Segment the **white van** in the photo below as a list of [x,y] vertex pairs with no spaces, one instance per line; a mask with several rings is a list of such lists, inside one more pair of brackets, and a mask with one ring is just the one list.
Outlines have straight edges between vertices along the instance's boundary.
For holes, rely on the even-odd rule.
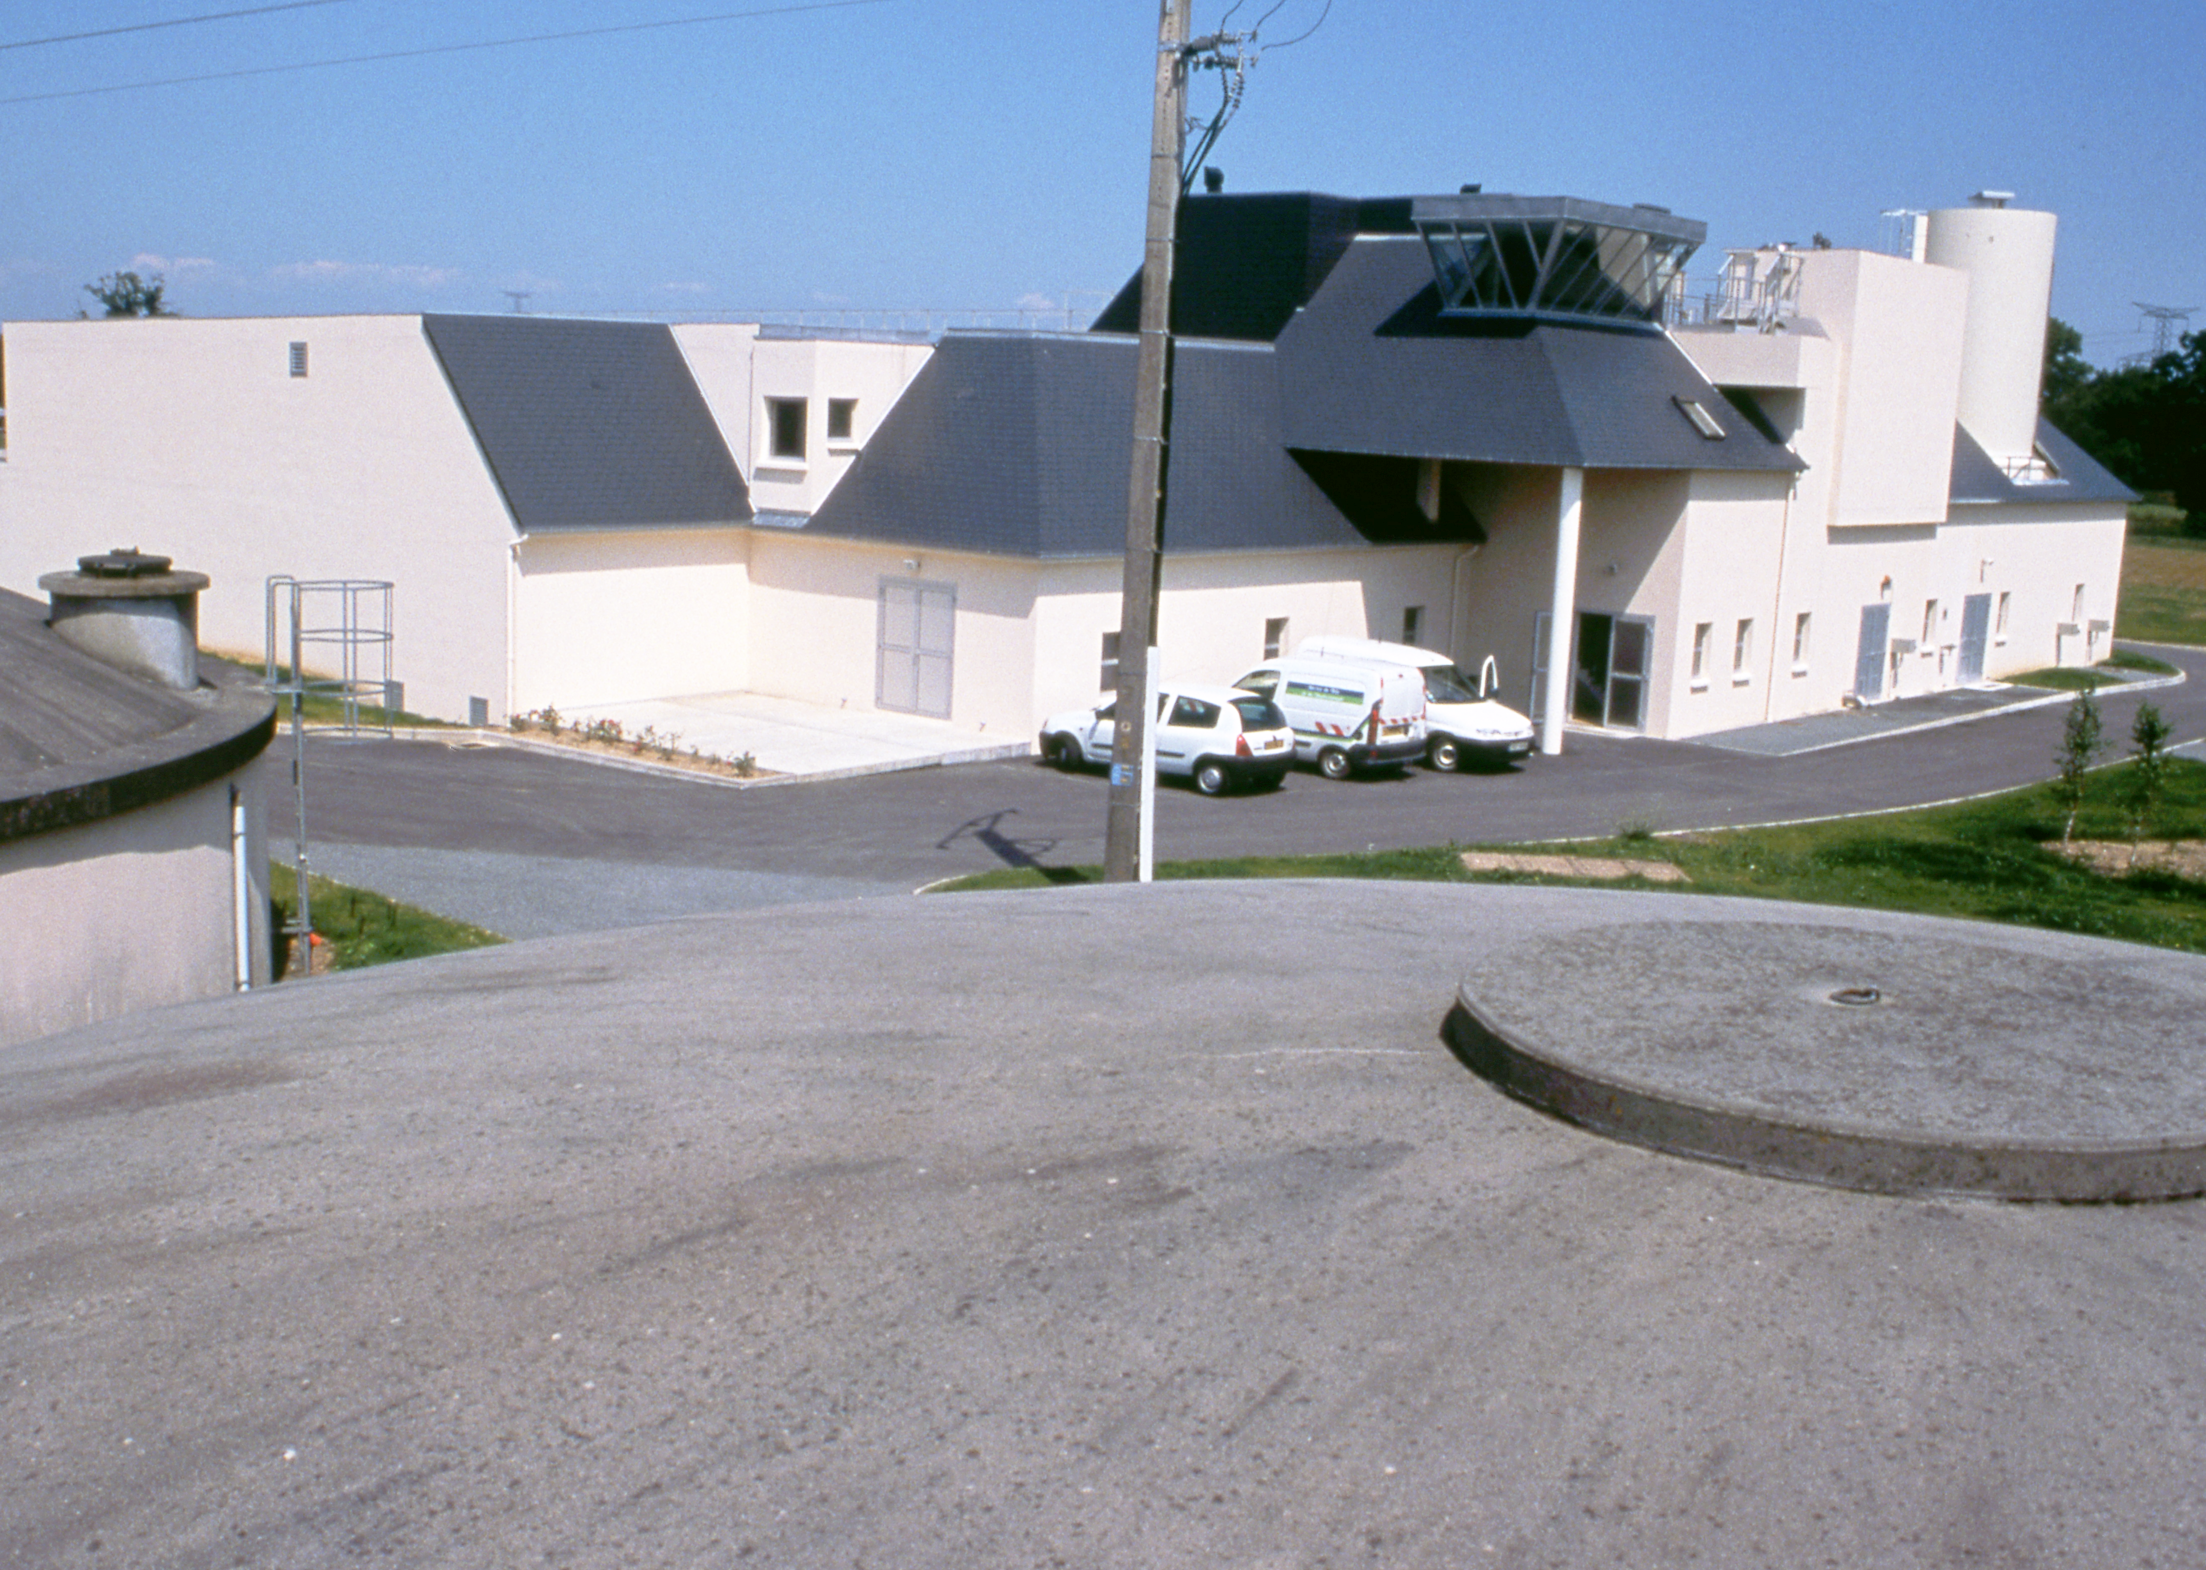
[[1298,655],[1269,661],[1243,675],[1232,685],[1272,700],[1294,731],[1297,759],[1314,763],[1327,778],[1340,779],[1359,769],[1406,764],[1426,751],[1425,686],[1422,674],[1409,665],[1376,660]]
[[1436,770],[1453,771],[1472,761],[1494,766],[1529,756],[1534,749],[1534,729],[1528,717],[1498,702],[1499,681],[1493,656],[1484,659],[1476,683],[1444,654],[1407,645],[1359,637],[1327,635],[1306,639],[1297,650],[1304,657],[1361,661],[1379,660],[1416,667],[1423,675],[1427,705],[1427,759]]

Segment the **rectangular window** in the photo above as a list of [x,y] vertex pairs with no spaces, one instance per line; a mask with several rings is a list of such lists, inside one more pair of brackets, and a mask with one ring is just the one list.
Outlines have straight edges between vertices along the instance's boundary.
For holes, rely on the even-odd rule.
[[1801,612],[1796,615],[1792,654],[1792,665],[1796,673],[1804,672],[1808,664],[1810,647],[1811,612]]
[[1401,642],[1407,645],[1416,646],[1420,641],[1423,606],[1408,606],[1403,610]]
[[806,458],[807,399],[767,398],[766,403],[769,425],[769,453],[774,459],[802,461]]
[[2005,642],[2008,632],[2010,605],[2010,593],[2002,590],[1997,597],[1995,636],[1999,642]]
[[308,344],[303,341],[293,341],[288,345],[288,363],[289,375],[294,378],[305,378],[308,374]]
[[1742,618],[1737,622],[1734,643],[1733,680],[1735,684],[1747,681],[1750,676],[1749,668],[1752,656],[1753,628],[1753,618]]
[[2072,610],[2070,620],[2080,624],[2084,618],[2086,584],[2079,583],[2075,586],[2072,602]]
[[1284,649],[1288,631],[1288,617],[1268,618],[1264,625],[1263,658],[1272,659],[1280,657]]
[[1103,632],[1101,639],[1101,651],[1099,691],[1115,693],[1118,689],[1120,632]]
[[1934,646],[1937,622],[1938,601],[1934,598],[1926,600],[1921,633],[1920,644],[1926,652]]
[[847,441],[853,439],[856,400],[848,398],[833,398],[828,401],[827,436],[830,441]]
[[1690,673],[1692,684],[1705,689],[1708,678],[1708,660],[1712,638],[1712,623],[1696,623],[1693,636]]

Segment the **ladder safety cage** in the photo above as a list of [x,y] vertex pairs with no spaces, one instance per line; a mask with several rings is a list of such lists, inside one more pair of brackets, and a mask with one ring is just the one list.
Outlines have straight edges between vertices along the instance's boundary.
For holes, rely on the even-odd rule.
[[[312,976],[312,931],[305,773],[306,708],[309,697],[336,700],[338,720],[326,728],[350,739],[369,729],[391,737],[400,692],[391,675],[393,582],[367,579],[300,580],[285,574],[267,578],[264,686],[288,708],[293,747],[292,780],[295,808],[295,906],[284,932],[291,941],[292,962],[301,976]],[[380,720],[362,726],[362,706],[370,707]]]

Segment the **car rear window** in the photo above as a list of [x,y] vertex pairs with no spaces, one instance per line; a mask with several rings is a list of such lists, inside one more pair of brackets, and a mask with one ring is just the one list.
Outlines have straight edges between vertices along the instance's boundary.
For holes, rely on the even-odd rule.
[[1287,723],[1284,716],[1275,703],[1258,696],[1233,699],[1233,706],[1240,715],[1244,730],[1284,729]]

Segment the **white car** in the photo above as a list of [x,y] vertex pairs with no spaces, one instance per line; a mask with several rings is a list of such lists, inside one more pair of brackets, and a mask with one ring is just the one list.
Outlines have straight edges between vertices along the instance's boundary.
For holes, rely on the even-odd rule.
[[[1158,690],[1156,701],[1160,723],[1154,733],[1158,775],[1185,776],[1205,795],[1217,795],[1236,785],[1274,787],[1282,781],[1295,755],[1294,735],[1278,708],[1265,698],[1233,688],[1175,683]],[[1108,696],[1094,706],[1052,715],[1040,732],[1040,755],[1066,770],[1111,763],[1117,729],[1115,696]]]

